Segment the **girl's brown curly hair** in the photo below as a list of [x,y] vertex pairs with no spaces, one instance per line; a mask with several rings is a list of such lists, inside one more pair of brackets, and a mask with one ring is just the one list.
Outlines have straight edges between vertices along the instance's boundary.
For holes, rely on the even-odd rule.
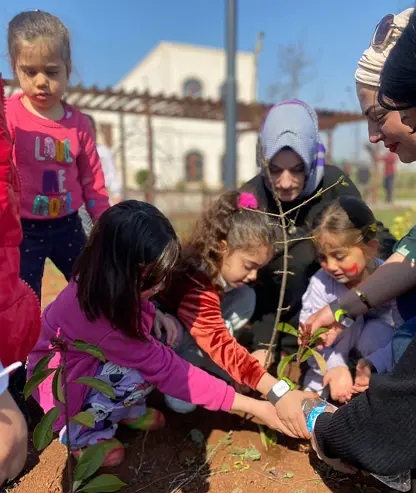
[[224,253],[224,240],[231,252],[237,250],[251,250],[265,245],[270,246],[275,252],[275,247],[278,237],[278,226],[272,222],[267,215],[257,213],[249,209],[239,208],[238,204],[241,193],[237,191],[229,191],[222,194],[202,216],[184,246],[181,267],[185,270],[190,267],[198,269],[204,269],[216,289],[221,292],[224,288],[219,281],[219,277]]

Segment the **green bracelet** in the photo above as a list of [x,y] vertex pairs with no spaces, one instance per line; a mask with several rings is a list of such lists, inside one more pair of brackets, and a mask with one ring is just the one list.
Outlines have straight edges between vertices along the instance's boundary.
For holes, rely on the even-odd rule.
[[329,304],[329,306],[334,316],[336,322],[341,324],[346,327],[349,327],[356,321],[350,317],[347,311],[341,307],[338,300],[334,300],[333,302]]

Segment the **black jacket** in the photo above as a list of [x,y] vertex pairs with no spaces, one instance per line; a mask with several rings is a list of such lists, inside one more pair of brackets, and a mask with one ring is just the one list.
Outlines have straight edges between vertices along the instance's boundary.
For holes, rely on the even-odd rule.
[[[290,242],[289,247],[289,271],[294,273],[288,276],[284,307],[291,307],[286,311],[282,313],[282,321],[288,322],[297,328],[302,296],[307,288],[310,278],[320,267],[316,259],[316,252],[311,240]],[[254,287],[257,295],[256,308],[253,318],[253,332],[256,333],[257,343],[268,342],[276,310],[281,282],[281,275],[274,272],[282,270],[282,254],[278,253],[268,265],[259,271],[258,279]],[[342,195],[350,195],[361,198],[359,191],[350,179],[346,177],[345,181],[349,184],[348,188],[339,184],[299,209],[296,218],[297,211],[292,212],[289,217],[296,220],[296,234],[292,235],[291,239],[310,236],[310,226],[314,217],[330,202]],[[241,190],[252,193],[257,197],[260,209],[273,213],[278,213],[277,206],[271,192],[265,186],[262,175],[258,175],[243,186]],[[380,244],[380,251],[379,256],[384,259],[391,254],[395,239],[379,221],[377,227]],[[325,165],[325,173],[319,188],[325,189],[336,182],[342,175],[341,170],[331,165]],[[304,198],[290,203],[283,203],[283,210],[288,210],[305,201]]]
[[349,465],[380,475],[393,475],[409,470],[416,471],[416,337],[410,344],[391,374],[375,374],[371,377],[369,389],[333,414],[325,413],[318,417],[315,427],[316,438],[322,451],[328,458],[338,458]]

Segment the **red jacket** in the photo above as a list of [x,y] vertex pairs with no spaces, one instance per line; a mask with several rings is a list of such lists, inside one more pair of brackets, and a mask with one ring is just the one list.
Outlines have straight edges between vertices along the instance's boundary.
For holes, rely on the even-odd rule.
[[20,180],[16,169],[11,159],[12,151],[11,141],[7,128],[4,110],[4,85],[0,75],[0,360],[4,367],[16,361],[25,361],[29,353],[35,345],[40,333],[40,304],[33,290],[19,278],[20,260],[19,245],[22,239],[22,232],[19,215]]
[[198,271],[186,273],[175,273],[168,288],[160,297],[163,306],[168,312],[177,317],[182,324],[191,334],[200,348],[207,353],[214,362],[225,371],[237,382],[256,389],[259,381],[266,371],[261,365],[230,333],[224,322],[222,315],[220,295],[212,285],[207,275]]

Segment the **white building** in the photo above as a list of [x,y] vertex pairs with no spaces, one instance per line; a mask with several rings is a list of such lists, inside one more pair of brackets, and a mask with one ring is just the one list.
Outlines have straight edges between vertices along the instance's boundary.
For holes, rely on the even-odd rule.
[[[157,188],[194,187],[204,186],[211,189],[219,189],[222,185],[222,161],[225,149],[225,122],[191,119],[152,116],[154,147],[154,173]],[[225,51],[221,49],[167,42],[161,42],[135,67],[117,84],[116,89],[122,88],[127,91],[148,92],[153,95],[157,94],[197,97],[219,101],[226,71],[226,58]],[[125,115],[126,137],[127,187],[136,188],[135,177],[138,170],[148,168],[147,122],[145,116]],[[250,103],[255,99],[255,67],[254,54],[247,52],[238,52],[236,59],[237,83],[237,97],[239,101]],[[237,181],[242,184],[256,174],[255,154],[256,136],[254,132],[242,133],[238,140]],[[100,141],[109,123],[112,127],[112,146],[116,157],[118,149],[118,115],[104,112],[91,112],[98,122]]]

